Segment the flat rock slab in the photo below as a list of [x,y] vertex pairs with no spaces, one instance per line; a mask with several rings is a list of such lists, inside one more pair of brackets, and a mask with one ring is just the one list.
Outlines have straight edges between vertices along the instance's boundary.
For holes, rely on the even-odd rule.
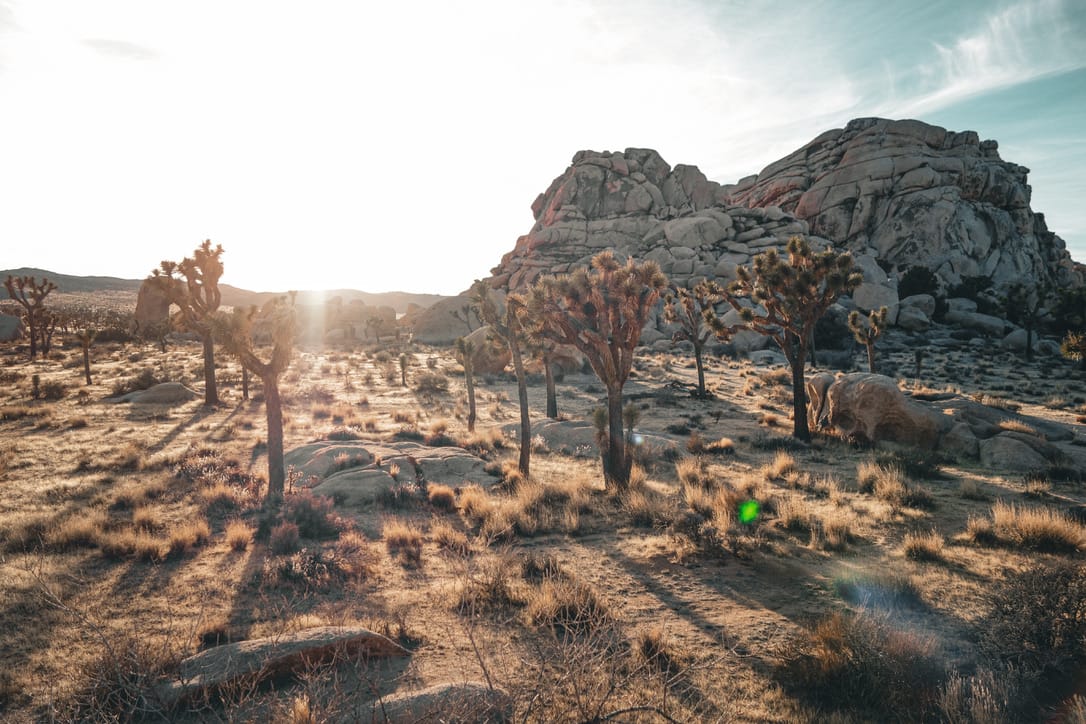
[[376,702],[373,707],[372,721],[398,723],[431,721],[450,722],[504,722],[512,719],[512,700],[506,692],[492,688],[480,682],[438,684],[419,691],[394,694]]
[[199,397],[199,393],[178,382],[164,382],[144,390],[138,390],[118,397],[108,398],[104,401],[112,403],[162,404],[176,405],[188,402]]
[[164,702],[175,703],[203,694],[210,694],[243,677],[252,677],[258,680],[290,674],[304,667],[309,667],[337,656],[391,657],[408,655],[407,650],[386,637],[361,627],[323,626],[308,629],[287,635],[248,640],[215,647],[185,659],[181,662],[178,680],[164,684],[158,693]]

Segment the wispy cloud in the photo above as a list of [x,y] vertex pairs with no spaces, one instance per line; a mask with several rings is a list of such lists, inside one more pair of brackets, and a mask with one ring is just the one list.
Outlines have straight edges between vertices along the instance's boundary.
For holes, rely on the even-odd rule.
[[980,31],[958,37],[952,44],[931,43],[934,59],[892,79],[898,92],[909,88],[908,96],[887,99],[882,112],[892,115],[918,116],[985,93],[1028,82],[1050,75],[1086,67],[1086,43],[1081,34],[1081,18],[1074,17],[1073,6],[1063,0],[1027,0],[986,16]]
[[152,49],[130,42],[118,40],[98,38],[83,39],[83,44],[104,55],[134,60],[152,60],[158,57],[158,53]]

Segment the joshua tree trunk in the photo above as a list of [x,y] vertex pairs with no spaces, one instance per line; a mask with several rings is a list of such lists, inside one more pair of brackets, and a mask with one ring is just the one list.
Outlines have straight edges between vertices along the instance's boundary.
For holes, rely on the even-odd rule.
[[609,385],[607,391],[608,419],[608,445],[607,450],[603,458],[605,482],[607,487],[614,491],[624,491],[629,485],[629,466],[626,459],[625,440],[622,412],[622,388],[618,385]]
[[89,345],[84,345],[82,349],[83,355],[83,362],[85,379],[88,386],[92,384],[89,355]]
[[267,421],[268,486],[267,504],[274,505],[283,498],[285,486],[285,477],[282,408],[277,374],[271,373],[261,378],[264,390]]
[[544,355],[542,359],[546,386],[546,416],[550,419],[557,419],[558,416],[556,398],[555,382],[551,359],[548,355]]
[[697,372],[697,396],[700,398],[706,398],[705,377],[703,359],[703,345],[699,340],[693,341],[695,361]]
[[249,372],[247,368],[243,366],[242,369],[242,384],[243,400],[250,400],[249,387]]
[[875,354],[875,345],[873,340],[865,343],[867,354],[870,373],[874,374],[876,373]]
[[469,410],[468,413],[467,424],[469,433],[474,432],[476,419],[476,403],[472,364],[470,356],[466,355],[464,360],[465,378],[467,390]]
[[1031,323],[1025,326],[1027,336],[1025,352],[1027,361],[1032,361],[1033,357],[1032,341],[1033,339],[1033,324]]
[[807,418],[807,406],[804,371],[807,352],[806,346],[798,343],[793,349],[794,358],[790,360],[792,375],[793,399],[793,413],[794,419],[793,436],[801,441],[809,442],[811,438]]
[[214,349],[214,341],[212,335],[209,333],[202,338],[203,346],[203,355],[205,386],[205,405],[210,406],[218,404],[219,400],[217,392],[217,387],[215,370]]
[[527,479],[529,475],[531,443],[531,428],[530,424],[527,389],[522,356],[519,343],[514,334],[509,337],[509,346],[518,384],[518,398],[520,406],[520,424],[521,430],[518,466],[521,473]]

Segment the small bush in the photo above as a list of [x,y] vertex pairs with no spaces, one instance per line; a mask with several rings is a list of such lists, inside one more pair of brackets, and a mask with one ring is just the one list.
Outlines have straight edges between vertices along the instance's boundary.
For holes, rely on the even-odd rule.
[[477,561],[468,568],[460,584],[454,605],[456,611],[463,615],[472,615],[483,612],[502,610],[506,608],[523,606],[523,600],[514,586],[515,562],[510,555],[500,554],[481,561]]
[[999,501],[994,504],[991,511],[992,521],[992,530],[997,540],[1002,544],[1041,551],[1071,553],[1086,547],[1086,527],[1057,511],[1047,508],[1022,508]]
[[927,533],[907,533],[904,538],[902,546],[902,551],[907,558],[918,561],[941,561],[944,557],[943,549],[944,543],[944,537],[932,531]]
[[452,487],[440,484],[431,483],[427,487],[427,496],[431,505],[440,510],[445,511],[453,511],[456,507],[456,494]]
[[639,632],[634,641],[633,648],[645,663],[655,670],[668,673],[677,671],[679,667],[673,649],[673,645],[662,628],[658,626],[653,627]]
[[334,502],[332,498],[321,495],[316,495],[307,490],[302,490],[286,498],[283,503],[282,518],[295,524],[300,536],[316,540],[332,538],[338,535],[342,523],[334,513]]
[[193,548],[205,544],[210,537],[210,527],[205,519],[197,519],[182,524],[171,530],[168,548],[168,554],[172,557],[178,557],[189,553]]
[[429,533],[432,540],[439,548],[458,556],[465,557],[471,553],[471,545],[466,534],[455,527],[447,518],[435,519],[431,524]]
[[415,379],[415,390],[421,393],[433,395],[442,394],[448,392],[449,383],[447,378],[444,374],[427,371],[417,375]]
[[292,553],[298,549],[300,541],[299,530],[298,525],[293,522],[287,520],[283,520],[272,528],[269,539],[269,547],[273,553],[280,554]]
[[225,528],[224,535],[225,539],[231,550],[238,552],[246,550],[252,541],[254,536],[254,529],[246,523],[240,520],[233,520],[228,522]]
[[591,587],[581,582],[563,579],[545,579],[529,598],[526,609],[529,620],[536,625],[546,626],[559,635],[585,635],[597,630],[613,619],[610,612]]
[[884,617],[864,613],[853,615],[835,613],[821,621],[798,642],[787,668],[800,693],[827,707],[862,711],[878,720],[922,720],[932,709],[943,680],[943,670],[933,641],[916,634],[895,630]]
[[845,577],[834,580],[833,585],[838,595],[847,602],[864,607],[891,609],[901,607],[922,608],[924,604],[920,590],[910,576],[902,573],[885,571],[873,574],[855,577]]
[[384,524],[382,532],[390,556],[406,566],[416,567],[421,564],[423,539],[423,535],[421,531],[411,524],[397,519],[391,519]]
[[773,462],[763,469],[767,480],[779,480],[784,478],[787,474],[796,471],[796,462],[792,455],[784,451],[778,451],[775,456]]
[[75,548],[98,546],[99,537],[108,520],[106,514],[99,512],[89,514],[73,516],[40,532],[44,537],[46,544],[57,550],[69,550]]

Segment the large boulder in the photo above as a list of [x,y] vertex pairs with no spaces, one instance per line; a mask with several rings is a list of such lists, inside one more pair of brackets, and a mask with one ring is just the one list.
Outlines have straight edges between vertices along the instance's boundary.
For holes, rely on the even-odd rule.
[[201,394],[179,382],[165,382],[153,386],[145,390],[138,390],[113,398],[107,398],[106,402],[119,403],[151,404],[160,405],[177,405],[186,403],[201,396]]
[[385,697],[373,704],[372,721],[379,722],[405,723],[412,722],[501,722],[511,720],[513,712],[513,699],[504,691],[479,682],[437,684],[418,691],[401,692]]
[[949,419],[927,407],[907,398],[898,387],[896,381],[886,376],[867,373],[849,373],[838,378],[825,393],[825,419],[847,437],[870,442],[889,441],[929,449],[936,448],[941,433],[949,427]]
[[169,319],[170,301],[163,287],[164,284],[172,283],[181,284],[179,280],[168,280],[161,277],[155,279],[145,279],[138,291],[136,308],[134,314],[134,320],[137,332],[145,332],[157,325],[164,323]]
[[173,703],[212,696],[230,686],[243,681],[251,685],[270,678],[288,676],[310,670],[323,662],[363,656],[369,658],[407,656],[409,651],[385,636],[357,626],[320,626],[292,633],[216,646],[182,660],[177,680],[164,683],[156,692],[161,701]]
[[22,321],[19,317],[0,313],[0,342],[12,341],[21,338],[24,333],[23,325]]
[[485,325],[469,333],[464,339],[473,345],[474,351],[472,358],[473,371],[477,374],[496,374],[502,372],[511,360],[511,354],[507,345],[501,344],[492,339],[489,325]]
[[1024,472],[1045,469],[1051,461],[1034,447],[1025,441],[1004,433],[979,442],[979,449],[980,459],[983,464],[996,470],[1014,472]]

